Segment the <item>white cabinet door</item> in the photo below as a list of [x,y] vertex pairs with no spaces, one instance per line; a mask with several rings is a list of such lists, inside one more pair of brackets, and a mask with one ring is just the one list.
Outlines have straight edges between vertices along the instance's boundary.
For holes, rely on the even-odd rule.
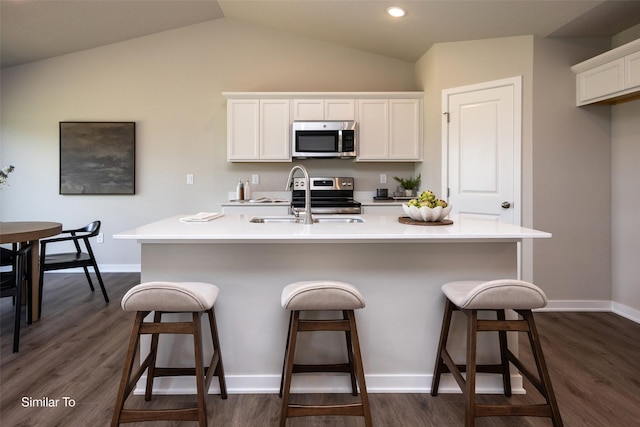
[[336,120],[340,121],[345,120],[355,120],[355,99],[326,99],[324,102],[324,120]]
[[230,99],[227,103],[227,161],[254,161],[259,159],[259,124],[260,120],[259,113],[259,100],[255,99]]
[[578,97],[578,103],[582,104],[608,98],[611,95],[624,89],[624,58],[620,58],[589,70],[581,73],[577,75]]
[[629,55],[625,57],[625,83],[626,89],[628,89],[640,86],[640,51],[633,54]]
[[260,160],[279,161],[291,161],[290,152],[290,104],[288,99],[265,99],[260,101],[260,133],[259,146]]
[[301,98],[293,100],[293,114],[294,120],[335,120],[339,121],[346,120],[355,120],[355,99],[305,99]]
[[325,101],[322,99],[293,99],[293,114],[294,120],[323,120],[324,118]]
[[389,103],[387,99],[360,99],[358,102],[358,153],[357,160],[387,160],[389,156]]
[[227,161],[291,161],[290,152],[290,114],[289,99],[229,99],[227,105]]
[[578,76],[579,80],[580,100],[584,102],[606,96],[624,89],[624,59],[621,58],[582,73]]
[[422,122],[421,117],[422,111],[420,99],[361,99],[358,104],[359,148],[358,161],[420,161],[422,157]]
[[416,161],[422,159],[422,144],[421,116],[420,100],[416,99],[391,99],[389,102],[389,128],[390,126],[389,157],[390,160],[409,160]]

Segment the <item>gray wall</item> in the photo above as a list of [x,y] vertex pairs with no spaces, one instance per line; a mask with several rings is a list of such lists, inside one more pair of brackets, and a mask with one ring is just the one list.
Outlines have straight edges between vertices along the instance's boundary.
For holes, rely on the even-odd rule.
[[617,105],[612,107],[612,192],[611,202],[612,222],[612,293],[615,310],[625,312],[630,308],[640,311],[640,264],[638,260],[640,252],[640,193],[640,118],[640,99],[630,102]]
[[[574,77],[569,66],[609,49],[609,40],[547,40],[529,36],[436,44],[415,64],[228,20],[222,19],[3,70],[1,77],[1,130],[0,165],[14,164],[17,168],[0,194],[0,219],[5,220],[52,220],[76,227],[97,218],[104,221],[105,244],[95,245],[101,263],[124,269],[139,263],[139,246],[133,242],[110,239],[114,233],[175,214],[217,209],[237,180],[259,172],[262,181],[253,191],[280,191],[290,164],[231,164],[226,162],[226,107],[221,91],[425,91],[425,161],[421,164],[365,164],[307,161],[313,172],[355,175],[361,190],[375,190],[379,173],[398,174],[423,173],[423,187],[440,189],[441,121],[441,93],[443,89],[523,75],[523,224],[555,233],[552,239],[525,246],[525,274],[543,286],[552,300],[614,300],[623,310],[640,311],[637,213],[640,204],[637,195],[639,146],[639,100],[616,106],[575,107]],[[58,122],[72,120],[137,121],[137,194],[133,196],[59,196],[58,191]],[[195,185],[185,185],[185,174],[195,174]]]
[[[430,153],[419,168],[432,187],[440,188],[441,175],[441,92],[445,89],[521,75],[523,79],[523,138],[522,157],[523,225],[552,232],[554,238],[526,244],[524,250],[524,276],[542,286],[550,298],[565,307],[596,308],[606,307],[612,298],[619,303],[635,312],[632,316],[638,317],[637,264],[629,259],[638,257],[637,223],[631,224],[633,213],[638,208],[637,197],[615,198],[615,193],[628,194],[630,189],[621,190],[623,185],[631,186],[638,181],[630,166],[618,168],[616,161],[638,159],[638,152],[628,140],[638,141],[636,102],[615,106],[613,119],[610,106],[592,106],[579,108],[575,107],[575,77],[570,66],[610,49],[610,41],[606,39],[540,39],[526,36],[508,38],[436,44],[416,64],[416,77],[419,87],[425,91],[425,153]],[[628,207],[612,214],[608,206],[613,200]],[[612,262],[612,220],[614,224],[614,249]],[[614,156],[612,168],[612,132],[614,136]],[[623,225],[615,227],[618,218]],[[624,221],[619,215],[628,215]]]
[[549,293],[549,298],[557,300],[611,300],[611,212],[609,208],[611,188],[611,170],[610,115],[608,107],[593,106],[576,108],[575,75],[569,67],[595,55],[608,47],[607,40],[553,39],[536,39],[534,51],[533,132],[533,182],[533,226],[554,233],[549,241],[534,241],[534,277]]
[[[640,310],[640,264],[637,257],[640,252],[640,194],[638,190],[640,183],[640,126],[640,99],[611,107],[612,134],[611,138],[612,152],[612,189],[611,193],[612,239],[612,296],[615,310],[633,318],[638,314],[628,309]],[[634,40],[640,38],[640,23],[614,37],[612,47],[616,47]]]
[[[62,222],[67,227],[81,226],[95,219],[102,219],[105,242],[94,246],[100,263],[123,269],[139,263],[139,246],[134,242],[112,240],[112,234],[172,215],[219,209],[218,204],[228,198],[238,180],[259,172],[262,183],[253,187],[254,191],[282,191],[291,164],[232,164],[226,162],[226,102],[221,91],[416,91],[413,63],[398,60],[261,28],[226,19],[221,19],[111,45],[2,70],[1,91],[1,165],[14,164],[17,170],[10,176],[10,186],[1,190],[0,219],[5,220],[49,220]],[[135,121],[137,126],[136,169],[136,196],[62,196],[58,194],[59,147],[58,121]],[[348,161],[304,161],[314,175],[329,173],[355,176],[359,190],[376,190],[380,172],[409,176],[413,171],[413,164],[358,164]],[[186,185],[187,173],[195,174],[195,185]]]

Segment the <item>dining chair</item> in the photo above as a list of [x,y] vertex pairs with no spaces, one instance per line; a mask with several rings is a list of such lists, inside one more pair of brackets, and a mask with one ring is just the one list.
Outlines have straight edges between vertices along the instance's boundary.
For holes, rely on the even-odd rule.
[[[9,271],[0,271],[0,298],[12,297],[14,306],[14,323],[13,352],[16,353],[19,349],[19,342],[21,321],[22,303],[22,285],[24,281],[29,279],[30,271],[28,267],[28,257],[32,248],[32,244],[27,244],[22,246],[19,250],[10,250],[2,247],[2,266],[13,266]],[[26,285],[26,293],[27,303],[30,304],[31,300],[31,287]],[[8,264],[8,260],[13,261]]]
[[[39,301],[38,313],[41,315],[44,277],[44,272],[48,271],[83,267],[84,271],[92,293],[95,289],[87,267],[92,267],[98,280],[105,302],[110,302],[90,243],[89,239],[98,235],[100,230],[101,225],[101,221],[95,221],[81,228],[69,230],[62,230],[60,237],[55,237],[48,239],[44,239],[40,241],[40,260]],[[47,254],[48,245],[63,242],[73,242],[76,252],[68,252]]]

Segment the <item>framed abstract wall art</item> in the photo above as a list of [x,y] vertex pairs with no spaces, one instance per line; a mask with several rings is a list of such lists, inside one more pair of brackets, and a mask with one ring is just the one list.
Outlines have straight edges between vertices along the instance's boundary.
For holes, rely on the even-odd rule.
[[135,194],[135,122],[59,122],[60,142],[60,195],[126,195]]

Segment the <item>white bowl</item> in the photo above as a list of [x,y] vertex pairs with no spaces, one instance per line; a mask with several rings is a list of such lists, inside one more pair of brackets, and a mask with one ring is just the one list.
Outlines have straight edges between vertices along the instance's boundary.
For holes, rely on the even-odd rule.
[[425,206],[419,208],[415,206],[409,206],[406,204],[402,204],[403,209],[405,213],[412,219],[419,221],[431,222],[440,221],[445,218],[449,213],[451,211],[452,205],[448,205],[445,209],[439,206],[434,208],[430,208]]

